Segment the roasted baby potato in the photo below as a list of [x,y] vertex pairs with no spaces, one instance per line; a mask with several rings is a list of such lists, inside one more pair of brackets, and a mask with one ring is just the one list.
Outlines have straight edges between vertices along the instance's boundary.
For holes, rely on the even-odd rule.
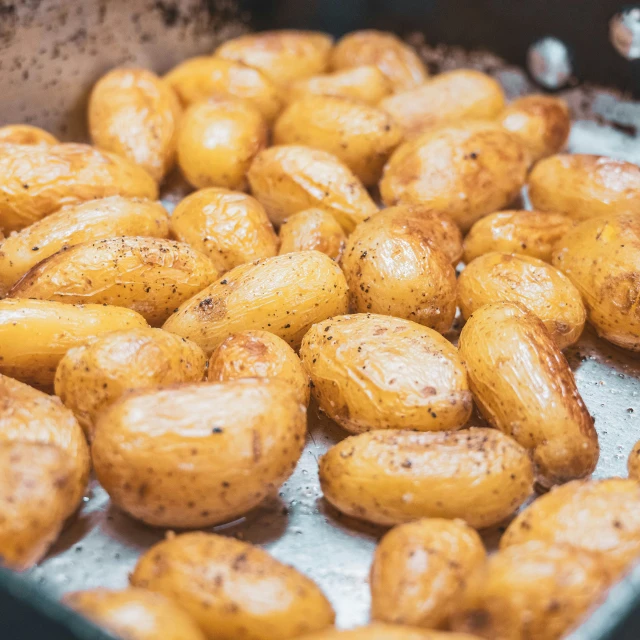
[[515,199],[524,183],[529,163],[529,155],[520,139],[497,124],[475,122],[436,129],[403,144],[393,153],[385,168],[380,185],[381,196],[387,206],[398,204],[422,204],[450,215],[464,232],[468,230],[475,221],[487,214],[507,206]]
[[492,252],[479,257],[468,264],[458,278],[458,305],[465,320],[483,305],[501,302],[518,302],[535,314],[543,323],[558,347],[563,349],[577,342],[582,332],[586,319],[586,312],[580,293],[567,277],[549,264],[535,258],[505,253]]
[[119,236],[137,236],[166,238],[169,233],[169,217],[161,204],[153,201],[112,196],[64,208],[38,221],[5,239],[0,246],[0,296],[4,295],[23,275],[42,260],[60,251],[76,244]]
[[367,186],[375,185],[379,181],[383,167],[391,153],[402,141],[403,135],[401,130],[387,113],[373,106],[341,97],[312,95],[300,99],[289,105],[276,121],[273,132],[273,140],[275,145],[299,144],[329,152],[340,160]]
[[198,189],[215,186],[242,190],[247,188],[246,173],[254,157],[267,143],[267,125],[258,109],[249,102],[235,98],[212,98],[207,101],[194,104],[186,110],[181,120],[178,132],[178,164],[187,181]]
[[59,141],[53,135],[38,127],[24,124],[17,124],[13,125],[7,125],[0,128],[0,143],[4,143],[45,146],[49,145],[58,144]]
[[403,42],[392,33],[374,30],[361,30],[347,34],[336,44],[331,53],[330,64],[331,68],[339,70],[368,65],[374,65],[385,75],[392,85],[394,91],[400,91],[413,88],[425,82],[428,75],[426,67],[412,47]]
[[499,523],[515,511],[531,495],[533,484],[533,468],[526,450],[509,437],[494,429],[477,428],[457,432],[419,433],[408,431],[374,431],[349,437],[334,446],[321,458],[319,467],[320,481],[325,498],[340,511],[350,516],[383,525],[394,525],[425,517],[463,519],[473,528],[483,528]]
[[312,207],[319,208],[332,214],[348,234],[358,223],[379,210],[362,184],[346,165],[330,153],[309,147],[294,145],[282,145],[266,149],[257,155],[247,174],[252,193],[265,208],[273,224],[279,226],[291,215]]
[[307,406],[309,402],[309,379],[295,351],[283,340],[274,334],[264,331],[245,331],[228,336],[212,353],[208,366],[208,381],[213,382],[222,382],[245,378],[277,378],[289,384],[295,391],[298,402]]
[[534,209],[565,214],[576,220],[581,220],[602,215],[609,215],[627,212],[640,213],[640,166],[624,161],[602,156],[583,154],[559,154],[547,158],[537,163],[528,178],[530,200]]
[[481,255],[494,251],[520,254],[550,262],[554,246],[573,225],[573,221],[566,216],[549,212],[517,211],[498,212],[481,218],[473,225],[464,240],[464,259],[467,264]]
[[171,216],[171,229],[175,237],[207,255],[221,272],[257,259],[272,257],[278,254],[278,239],[262,205],[254,198],[245,194],[220,188],[201,189],[185,198],[177,205]]
[[345,630],[333,628],[326,631],[303,636],[303,640],[478,640],[477,636],[471,636],[466,634],[432,631],[404,626],[379,623],[373,623],[368,625]]
[[311,250],[317,250],[327,255],[334,260],[339,260],[343,253],[346,242],[346,234],[333,215],[326,211],[316,208],[310,208],[295,214],[289,218],[281,225],[279,234],[280,244],[279,254]]
[[119,156],[81,144],[61,144],[45,146],[0,143],[0,226],[6,233],[21,229],[65,206],[113,195],[156,199],[158,194],[157,184],[145,170]]
[[197,345],[189,341],[159,329],[137,328],[112,332],[87,340],[84,344],[69,349],[57,366],[54,384],[55,392],[65,405],[72,410],[87,435],[91,434],[96,417],[106,407],[130,390],[162,387],[181,382],[197,382],[203,380],[206,361],[205,355]]
[[630,454],[629,453],[628,464],[627,466],[628,470],[629,478],[636,480],[640,480],[640,440],[634,446]]
[[129,308],[140,313],[153,327],[162,324],[180,304],[212,282],[219,273],[209,258],[184,243],[158,238],[120,237],[79,244],[57,253],[32,268],[9,292],[11,298],[28,298],[76,304],[84,303],[107,304]]
[[149,326],[141,315],[129,309],[104,305],[74,305],[56,302],[22,299],[0,299],[0,373],[48,391],[52,390],[56,369],[60,360],[69,349],[85,342],[88,338],[115,330]]
[[519,303],[506,303],[487,304],[474,312],[461,332],[459,343],[460,355],[466,366],[476,406],[489,423],[516,439],[522,446],[532,450],[533,460],[537,467],[538,479],[541,484],[547,486],[590,475],[596,466],[599,454],[598,438],[590,415],[579,393],[569,365],[540,320]]
[[167,595],[189,612],[200,626],[209,640],[236,640],[241,637],[247,640],[284,640],[332,626],[335,615],[329,602],[315,583],[292,567],[281,563],[260,548],[232,538],[198,532],[170,538],[153,546],[140,559],[131,577],[132,585]]
[[482,541],[477,532],[462,521],[430,518],[397,526],[383,537],[375,551],[370,577],[372,619],[385,622],[430,628],[442,628],[457,605],[461,593],[469,576],[485,562],[486,554]]

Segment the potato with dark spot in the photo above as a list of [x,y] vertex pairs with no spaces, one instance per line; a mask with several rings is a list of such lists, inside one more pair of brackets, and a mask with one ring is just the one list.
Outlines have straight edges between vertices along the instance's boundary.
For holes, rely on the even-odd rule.
[[47,146],[60,143],[56,137],[41,128],[24,124],[15,124],[0,127],[0,143],[5,143],[29,145]]
[[309,635],[303,636],[302,640],[479,640],[477,636],[471,636],[467,634],[433,631],[401,625],[395,625],[379,623],[373,623],[368,625],[345,630],[334,628],[324,632],[320,632]]
[[295,252],[311,250],[317,250],[327,255],[334,260],[339,260],[346,244],[346,234],[333,215],[326,211],[316,208],[310,208],[295,214],[289,218],[281,225],[279,234],[280,242],[279,255]]
[[629,478],[636,480],[640,480],[640,440],[634,446],[628,457],[628,463],[627,465]]

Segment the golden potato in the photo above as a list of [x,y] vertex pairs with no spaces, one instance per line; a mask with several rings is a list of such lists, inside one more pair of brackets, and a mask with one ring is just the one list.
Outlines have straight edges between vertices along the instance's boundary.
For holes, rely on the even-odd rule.
[[236,640],[241,637],[247,640],[285,640],[333,625],[335,615],[329,602],[315,583],[292,567],[281,563],[261,549],[248,543],[218,535],[196,532],[169,538],[155,545],[142,555],[131,577],[132,584],[170,597],[190,613],[200,626],[209,640]]
[[563,235],[569,231],[573,225],[573,221],[566,216],[549,212],[523,211],[514,210],[498,212],[484,217],[474,223],[464,240],[464,259],[467,264],[481,255],[494,251],[520,254],[550,262],[553,248]]
[[634,446],[631,452],[630,452],[627,465],[629,478],[636,480],[640,480],[640,440]]
[[228,60],[239,62],[262,71],[272,82],[285,87],[294,81],[321,73],[328,68],[329,56],[333,43],[331,36],[320,32],[295,30],[272,30],[263,32],[246,34],[224,42],[215,50],[215,56]]
[[540,319],[559,348],[563,349],[577,342],[582,332],[586,319],[586,311],[579,292],[565,275],[550,265],[540,260],[526,256],[505,253],[491,252],[477,258],[468,264],[458,278],[458,302],[463,318],[467,319],[483,305],[501,302],[519,302]]
[[437,246],[433,234],[434,220],[420,214],[414,214],[404,208],[391,208],[382,211],[369,219],[359,224],[348,238],[341,264],[348,283],[351,307],[355,311],[363,313],[370,312],[403,318],[411,320],[441,332],[449,331],[456,312],[456,275],[449,259]]
[[289,216],[309,208],[319,208],[332,214],[348,234],[358,223],[379,210],[362,184],[346,165],[330,153],[309,147],[294,145],[282,145],[266,149],[257,155],[247,174],[252,193],[265,208],[273,224],[279,227]]
[[280,244],[279,254],[311,250],[317,250],[327,255],[334,260],[338,261],[343,253],[347,237],[343,229],[331,213],[317,208],[310,208],[295,214],[289,218],[281,225],[279,234]]
[[344,630],[333,628],[326,631],[302,636],[303,640],[478,640],[477,636],[471,636],[466,634],[432,631],[404,626],[379,623],[374,623],[365,626]]
[[485,566],[473,575],[453,617],[452,626],[457,631],[472,633],[488,640],[524,640],[528,638],[539,640],[558,640],[579,623],[593,606],[603,599],[610,580],[606,559],[599,555],[566,546],[554,546],[533,542],[504,550],[490,557]]
[[375,65],[387,78],[395,91],[410,89],[423,83],[427,80],[428,74],[426,67],[412,47],[403,42],[392,33],[374,30],[361,30],[347,34],[336,44],[331,53],[330,64],[331,68],[339,70],[368,65]]
[[367,186],[375,185],[379,181],[383,167],[391,153],[403,139],[402,131],[384,111],[364,103],[340,97],[310,95],[292,103],[285,109],[276,122],[273,131],[273,141],[275,145],[299,144],[329,152],[340,160]]
[[0,143],[6,143],[45,146],[59,143],[56,137],[41,128],[24,124],[16,124],[14,125],[7,125],[0,128]]
[[159,329],[144,328],[116,331],[87,340],[84,344],[69,349],[58,365],[54,382],[55,393],[67,407],[72,410],[87,435],[91,434],[95,420],[100,411],[118,399],[127,391],[167,386],[181,382],[197,382],[203,380],[206,361],[205,355],[197,345],[189,341]]
[[139,236],[165,238],[169,236],[169,218],[166,211],[160,203],[154,201],[112,196],[107,198],[92,200],[78,205],[66,207],[36,222],[7,238],[0,247],[0,296],[4,295],[24,274],[41,261],[58,252],[76,244],[119,236]]
[[370,577],[372,619],[392,623],[432,628],[443,628],[457,605],[461,593],[469,576],[485,562],[486,554],[479,534],[462,521],[433,518],[420,520],[397,526],[383,537],[375,551]]
[[547,158],[537,163],[528,177],[529,197],[534,209],[565,214],[576,220],[583,220],[592,217],[622,213],[630,211],[640,213],[640,166],[624,161],[602,156],[583,154],[559,154]]
[[13,298],[28,298],[76,304],[84,303],[107,304],[129,308],[140,313],[153,327],[162,324],[180,304],[212,282],[218,275],[218,271],[209,258],[184,243],[158,238],[120,237],[79,244],[56,253],[34,267],[11,289],[9,296]]
[[183,304],[165,323],[163,329],[195,341],[208,355],[229,335],[242,331],[254,329],[270,331],[297,349],[310,326],[329,317],[346,313],[348,305],[348,290],[342,271],[329,257],[317,251],[304,251],[271,258],[239,266],[225,274],[223,279],[211,285]]
[[277,378],[289,384],[295,391],[298,402],[307,406],[309,402],[309,379],[295,351],[283,340],[274,334],[264,331],[244,331],[229,336],[214,350],[208,364],[208,381],[213,382],[222,382],[245,378]]
[[157,199],[159,187],[144,169],[114,154],[98,150],[83,144],[61,144],[45,146],[0,143],[0,226],[6,233],[21,229],[65,206],[113,195]]
[[630,212],[609,215],[584,221],[564,235],[556,245],[552,258],[552,264],[566,274],[580,292],[587,310],[588,319],[600,336],[621,347],[640,352],[640,309],[637,302],[640,291],[640,215]]
[[325,498],[337,509],[349,516],[383,525],[395,525],[425,517],[463,519],[473,528],[483,528],[497,524],[514,512],[531,495],[533,484],[533,468],[526,450],[509,437],[494,429],[477,428],[457,432],[419,433],[411,431],[373,431],[349,437],[334,446],[321,458],[319,467],[320,481]]
[[243,190],[247,187],[246,173],[254,157],[267,143],[267,125],[257,108],[250,103],[236,98],[212,98],[207,101],[194,104],[186,110],[181,120],[178,132],[177,150],[179,167],[189,183],[199,189],[215,186]]
[[254,260],[275,256],[278,252],[278,239],[262,205],[254,198],[246,194],[221,188],[201,189],[185,198],[177,205],[171,216],[171,229],[175,237],[207,255],[221,272]]
[[473,122],[434,130],[402,144],[392,155],[384,170],[379,190],[386,206],[398,204],[422,204],[450,215],[463,231],[468,230],[475,221],[487,214],[507,206],[515,199],[524,183],[529,163],[529,155],[520,139],[497,124]]

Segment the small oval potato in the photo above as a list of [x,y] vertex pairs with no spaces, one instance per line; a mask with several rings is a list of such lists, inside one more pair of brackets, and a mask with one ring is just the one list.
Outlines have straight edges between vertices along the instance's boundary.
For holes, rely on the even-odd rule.
[[585,617],[589,610],[603,598],[611,580],[605,557],[565,545],[555,546],[531,542],[504,550],[490,557],[485,566],[472,577],[453,617],[452,626],[454,630],[476,634],[488,640],[524,640],[528,638],[539,640],[559,640]]
[[471,526],[479,529],[497,524],[513,513],[531,495],[533,484],[533,468],[526,451],[510,438],[494,429],[478,428],[455,432],[421,433],[410,431],[373,431],[349,437],[332,447],[320,460],[319,473],[324,496],[335,508],[349,516],[383,525],[393,525],[427,517],[465,520]]
[[537,163],[531,172],[528,179],[530,200],[534,209],[565,214],[575,220],[582,220],[593,217],[628,212],[640,213],[640,166],[632,163],[603,156],[583,154],[559,154],[547,158]]
[[180,122],[177,145],[178,163],[182,172],[189,183],[198,189],[215,186],[243,190],[247,187],[246,173],[257,153],[266,146],[268,130],[265,122],[257,108],[247,101],[234,98],[212,98],[207,101],[194,104],[186,110]]
[[362,184],[346,165],[330,153],[309,147],[294,145],[283,145],[268,148],[259,153],[252,164],[247,175],[252,192],[265,208],[273,224],[279,227],[289,216],[309,208],[319,208],[332,214],[347,233],[351,232],[357,223],[378,212],[377,207]]
[[479,219],[471,228],[464,240],[464,261],[468,264],[477,257],[493,251],[522,254],[550,263],[553,248],[563,235],[569,231],[573,225],[573,221],[565,215],[548,212],[526,211],[515,210],[498,212]]
[[212,353],[208,366],[208,380],[213,383],[246,378],[277,378],[289,384],[295,391],[298,402],[307,406],[309,402],[309,379],[295,351],[283,340],[274,334],[264,331],[245,331],[228,336]]
[[400,91],[412,88],[422,84],[427,80],[428,74],[426,67],[412,46],[405,43],[392,33],[374,30],[362,30],[348,33],[336,44],[331,53],[330,67],[338,70],[369,65],[375,65],[385,75],[392,85],[394,91]]
[[137,328],[128,330],[116,331],[87,340],[84,344],[69,349],[58,365],[54,383],[55,392],[65,405],[72,410],[87,435],[91,434],[96,417],[106,407],[122,396],[126,391],[167,386],[181,382],[197,382],[203,379],[206,361],[205,355],[199,347],[191,342],[159,329]]
[[82,144],[61,144],[46,146],[5,144],[0,144],[0,226],[6,233],[21,229],[65,206],[112,195],[156,199],[158,195],[158,187],[152,177],[140,167],[116,155]]
[[279,234],[280,244],[279,254],[311,250],[318,250],[338,262],[343,253],[347,237],[343,229],[332,214],[317,208],[310,208],[295,214],[289,218],[281,225]]
[[558,347],[562,350],[578,341],[586,320],[586,312],[580,293],[566,276],[550,265],[535,258],[505,253],[492,252],[479,257],[467,265],[458,279],[458,304],[464,319],[468,319],[475,311],[486,304],[502,302],[519,302],[532,312],[541,320]]
[[630,452],[627,465],[629,478],[636,480],[640,480],[640,440],[634,446],[631,452]]
[[431,128],[463,119],[494,119],[503,111],[505,103],[505,96],[500,84],[493,78],[482,72],[470,69],[460,69],[442,73],[424,84],[389,96],[379,103],[379,107],[390,114],[407,135],[411,136]]
[[106,305],[73,305],[56,302],[22,299],[6,299],[0,301],[0,373],[48,391],[53,389],[54,376],[59,362],[69,349],[85,342],[88,338],[116,330],[148,326],[144,318],[133,310]]
[[222,273],[239,265],[258,259],[276,256],[278,252],[278,239],[262,205],[254,198],[246,194],[219,188],[201,189],[185,198],[177,205],[171,216],[171,229],[175,237],[207,255]]
[[426,326],[442,333],[450,329],[456,312],[456,275],[449,259],[436,245],[432,232],[435,220],[419,215],[414,215],[405,209],[392,208],[384,210],[358,225],[348,238],[341,264],[349,286],[351,307],[354,311],[364,313],[369,312],[404,318]]
[[552,258],[552,264],[566,274],[580,292],[587,310],[588,319],[601,337],[621,347],[640,352],[640,308],[637,303],[640,292],[640,214],[629,212],[585,220],[567,233],[556,245]]
[[131,577],[131,583],[136,586],[166,595],[189,612],[200,626],[208,640],[285,640],[328,627],[333,624],[335,616],[330,603],[315,583],[292,567],[279,562],[265,551],[248,543],[218,535],[196,532],[173,537],[155,545],[141,556]]
[[304,251],[271,258],[240,266],[226,273],[223,279],[211,285],[186,302],[168,319],[163,328],[195,342],[209,355],[228,335],[241,331],[255,329],[268,331],[283,339],[296,349],[310,326],[332,316],[346,313],[348,305],[348,289],[343,273],[331,259],[317,251]]
[[514,519],[505,532],[500,542],[501,549],[535,540],[552,545],[566,545],[604,554],[606,563],[613,575],[617,576],[628,569],[640,556],[640,484],[634,480],[617,478],[575,481],[554,488],[538,499]]
[[300,640],[480,640],[475,636],[465,634],[425,630],[402,625],[395,625],[379,623],[373,623],[368,625],[345,630],[333,628],[326,631],[303,636]]
[[497,124],[472,122],[433,130],[401,145],[392,155],[384,170],[379,190],[386,206],[398,204],[422,204],[450,215],[464,232],[468,230],[475,221],[487,214],[507,206],[515,199],[524,183],[529,164],[529,155],[520,139]]
[[10,297],[36,299],[77,304],[83,303],[106,304],[129,308],[139,313],[153,326],[161,325],[180,304],[212,282],[218,275],[217,269],[207,257],[184,243],[158,238],[122,237],[79,244],[57,253],[32,268],[10,291]]
[[462,521],[433,518],[420,520],[397,526],[383,537],[375,551],[370,577],[372,619],[392,623],[431,628],[443,628],[457,605],[461,593],[469,576],[485,562],[486,554],[482,541],[477,532]]
[[476,406],[489,423],[514,438],[523,446],[531,449],[540,484],[547,486],[590,475],[595,468],[599,455],[598,438],[590,415],[580,395],[569,365],[540,320],[519,303],[506,302],[486,305],[477,310],[469,319],[461,333],[459,343],[460,355],[466,366]]
[[52,134],[38,127],[24,124],[17,124],[13,125],[7,125],[0,128],[0,143],[46,146],[56,144],[59,142]]
[[329,152],[343,162],[362,182],[365,186],[373,186],[379,181],[384,165],[393,150],[399,145],[403,138],[402,132],[389,115],[373,106],[340,97],[311,95],[291,103],[276,121],[273,132],[273,141],[275,145],[299,144]]
[[64,208],[36,222],[5,239],[0,246],[0,296],[4,295],[24,274],[41,261],[59,251],[80,243],[118,236],[136,236],[166,238],[169,234],[169,218],[166,211],[160,203],[154,201],[112,196]]

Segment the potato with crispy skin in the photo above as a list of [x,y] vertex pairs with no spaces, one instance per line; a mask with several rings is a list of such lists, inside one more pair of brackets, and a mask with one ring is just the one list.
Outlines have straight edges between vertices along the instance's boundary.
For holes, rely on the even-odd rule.
[[60,143],[56,137],[41,128],[24,124],[16,124],[14,125],[7,125],[0,128],[0,143],[5,143],[31,145],[46,146]]
[[640,480],[640,441],[634,445],[632,450],[629,455],[628,460],[627,466],[629,478],[636,480]]
[[281,225],[279,234],[280,244],[279,254],[311,250],[317,250],[327,255],[334,260],[338,261],[342,255],[346,242],[346,234],[333,215],[326,211],[316,208],[310,208],[295,214],[289,218]]
[[396,625],[380,623],[373,623],[367,625],[346,630],[334,628],[326,631],[303,636],[300,640],[479,640],[477,636],[473,636],[466,634],[441,631],[432,631],[401,625]]

